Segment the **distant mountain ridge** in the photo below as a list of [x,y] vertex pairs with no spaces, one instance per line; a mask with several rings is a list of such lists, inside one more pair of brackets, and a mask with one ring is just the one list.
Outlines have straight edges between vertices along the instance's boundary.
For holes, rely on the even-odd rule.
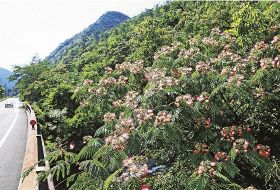
[[[79,55],[82,52],[78,52],[82,49],[83,49],[88,45],[94,40],[98,40],[101,34],[106,31],[120,24],[130,18],[128,16],[122,13],[115,11],[108,11],[99,18],[96,22],[92,24],[81,32],[75,35],[71,38],[66,40],[57,47],[46,59],[51,62],[56,62],[61,60],[65,57],[68,57],[65,59],[70,59]],[[67,60],[64,60],[65,63],[67,63]]]
[[0,67],[0,83],[8,92],[8,90],[12,90],[14,88],[15,84],[14,80],[13,82],[11,82],[9,81],[8,78],[9,77],[13,74],[12,72],[6,69]]

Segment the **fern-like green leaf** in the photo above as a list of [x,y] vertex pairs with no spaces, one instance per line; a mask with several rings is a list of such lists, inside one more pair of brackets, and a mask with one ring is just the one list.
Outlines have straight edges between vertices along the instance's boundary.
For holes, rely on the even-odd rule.
[[227,177],[222,174],[218,172],[216,173],[216,177],[217,177],[221,179],[226,182],[230,182],[230,181]]
[[240,172],[239,168],[233,163],[229,161],[225,162],[224,161],[223,167],[227,173],[228,173],[231,178],[235,178],[233,177]]
[[233,149],[231,149],[229,155],[230,159],[233,161],[234,161],[237,155],[236,151]]
[[103,190],[108,190],[111,184],[113,179],[123,170],[123,168],[119,168],[121,169],[117,170],[112,174],[105,180]]

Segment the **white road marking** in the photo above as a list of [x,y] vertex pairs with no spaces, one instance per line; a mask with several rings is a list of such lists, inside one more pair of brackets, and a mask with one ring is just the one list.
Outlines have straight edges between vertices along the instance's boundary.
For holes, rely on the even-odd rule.
[[0,144],[0,149],[4,143],[12,130],[14,127],[16,123],[19,113],[19,109],[15,109],[17,110],[15,120],[14,118],[13,122],[8,130],[5,134],[3,138],[1,139]]

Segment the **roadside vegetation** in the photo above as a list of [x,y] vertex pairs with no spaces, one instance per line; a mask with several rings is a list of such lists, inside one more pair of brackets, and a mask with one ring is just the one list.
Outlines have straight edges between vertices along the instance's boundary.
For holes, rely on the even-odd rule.
[[13,79],[18,79],[17,86],[20,90],[21,99],[33,104],[47,142],[48,158],[52,168],[46,173],[41,173],[40,178],[44,179],[49,173],[53,174],[58,189],[84,190],[103,189],[138,189],[144,186],[159,190],[184,189],[194,190],[211,189],[279,189],[280,183],[280,130],[280,12],[280,4],[276,2],[186,2],[174,1],[147,11],[136,17],[103,34],[99,41],[94,41],[81,49],[82,54],[64,63],[49,63],[45,60],[37,60],[24,67],[15,67]]
[[0,84],[0,101],[4,99],[6,92],[5,88]]

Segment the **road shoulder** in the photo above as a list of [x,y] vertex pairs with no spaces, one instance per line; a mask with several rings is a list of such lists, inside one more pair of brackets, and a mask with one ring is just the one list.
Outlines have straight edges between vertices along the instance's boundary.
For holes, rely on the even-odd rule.
[[[22,173],[26,170],[32,167],[38,162],[37,157],[37,147],[36,130],[31,130],[31,127],[28,121],[28,130],[27,139],[26,150],[23,165],[22,169]],[[20,182],[18,188],[18,190],[35,190],[36,188],[36,178],[37,176],[34,168],[29,175],[22,181],[23,180],[21,177]],[[29,113],[27,110],[26,112],[28,120],[29,122],[30,120],[30,119],[35,117],[35,116],[34,112]]]

